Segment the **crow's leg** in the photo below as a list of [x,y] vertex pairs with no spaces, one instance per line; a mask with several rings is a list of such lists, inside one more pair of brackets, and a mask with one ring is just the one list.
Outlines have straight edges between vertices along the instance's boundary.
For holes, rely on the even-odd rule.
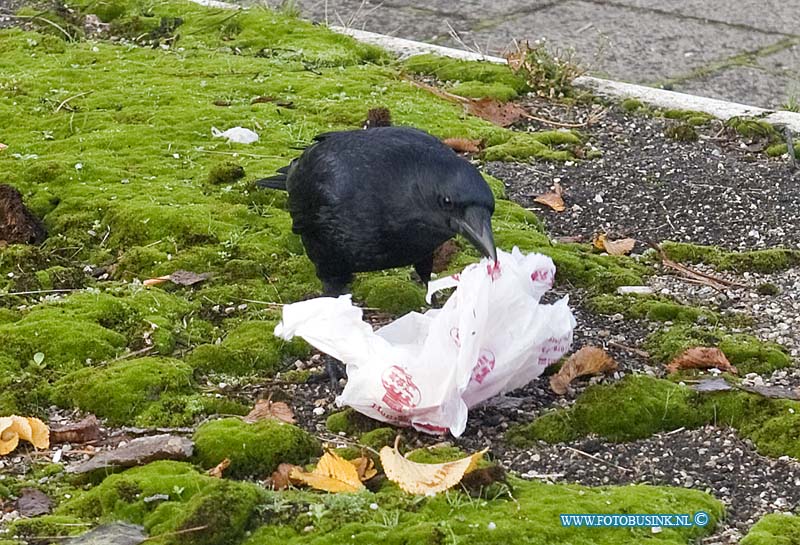
[[341,276],[337,276],[333,277],[329,276],[325,277],[319,277],[323,285],[323,296],[330,297],[336,297],[348,293],[348,287],[353,279],[353,275],[345,275]]
[[[330,297],[337,297],[348,292],[348,285],[353,281],[353,275],[348,275],[320,278],[323,285],[323,296]],[[329,379],[332,391],[338,393],[340,389],[339,379],[347,377],[342,362],[326,354],[323,357],[325,364],[325,369]]]
[[[420,261],[414,264],[414,268],[421,281],[426,288],[430,282],[433,266],[433,253],[427,257]],[[432,295],[431,303],[433,307],[437,307],[437,300],[436,293]]]

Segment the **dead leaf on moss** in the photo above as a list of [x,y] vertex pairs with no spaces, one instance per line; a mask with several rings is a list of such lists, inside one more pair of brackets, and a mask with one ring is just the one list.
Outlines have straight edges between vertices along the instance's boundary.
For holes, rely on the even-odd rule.
[[494,99],[486,97],[479,99],[463,99],[463,96],[458,98],[462,98],[465,110],[469,113],[503,127],[507,127],[527,116],[527,112],[524,108],[513,102],[508,102],[504,103]]
[[5,143],[0,143],[0,151],[2,151],[8,148],[8,145],[4,144]]
[[254,407],[247,416],[243,420],[248,423],[253,423],[265,419],[274,419],[291,424],[295,423],[294,413],[290,407],[284,402],[273,402],[269,399],[262,399],[257,401]]
[[316,489],[331,492],[358,492],[364,488],[355,465],[339,456],[332,451],[326,451],[312,472],[308,473],[299,469],[292,469],[289,475],[290,479],[299,481]]
[[446,241],[435,250],[433,254],[433,265],[432,272],[436,273],[440,273],[448,269],[454,257],[459,253],[461,249],[457,242],[453,238]]
[[581,376],[592,375],[614,371],[618,368],[617,364],[614,360],[606,351],[601,348],[593,346],[585,346],[570,356],[562,366],[558,373],[550,378],[551,389],[557,394],[562,395],[566,393],[568,389],[568,385],[576,378]]
[[302,467],[297,465],[286,463],[281,463],[278,467],[265,482],[265,486],[270,487],[278,491],[288,488],[290,484],[299,484],[300,482],[290,477],[292,470],[304,471]]
[[555,181],[552,191],[540,195],[535,198],[534,202],[546,205],[557,212],[561,212],[565,210],[565,204],[563,198],[563,190],[559,183]]
[[161,284],[167,282],[171,282],[177,285],[186,286],[191,286],[206,280],[210,278],[213,274],[209,273],[195,273],[190,271],[178,270],[169,275],[149,279],[144,281],[143,285],[147,287]]
[[23,488],[21,494],[16,503],[17,510],[21,516],[28,518],[47,514],[51,512],[53,503],[51,499],[43,492],[37,489],[31,488]]
[[443,143],[458,153],[479,153],[481,149],[481,140],[477,139],[457,138],[448,138],[442,141]]
[[78,422],[52,428],[50,434],[51,442],[55,444],[62,443],[84,443],[97,440],[101,437],[101,433],[98,420],[94,415],[90,415]]
[[604,233],[597,233],[593,239],[593,245],[599,250],[604,251],[610,255],[628,255],[633,249],[637,240],[630,238],[625,238],[612,241],[608,239],[607,235]]
[[716,368],[723,372],[738,373],[736,367],[732,366],[726,356],[719,348],[705,347],[694,347],[686,350],[676,357],[668,364],[666,368],[669,373],[674,373],[679,370],[688,369],[705,369]]
[[48,449],[50,444],[48,427],[39,419],[32,417],[24,417],[13,415],[6,417],[0,417],[0,455],[5,455],[16,449],[20,440],[26,441],[32,444],[38,449]]
[[222,478],[224,471],[230,466],[231,462],[230,458],[225,458],[218,464],[215,467],[208,470],[207,474],[211,477],[218,478]]
[[377,473],[374,462],[370,457],[363,456],[349,461],[356,467],[356,470],[361,481],[366,481],[374,477]]
[[488,448],[459,460],[444,463],[434,464],[417,463],[409,460],[400,454],[397,448],[399,437],[395,442],[394,448],[386,446],[381,449],[380,458],[384,471],[388,479],[396,483],[405,491],[412,494],[431,495],[444,491],[458,484],[466,474],[475,469]]

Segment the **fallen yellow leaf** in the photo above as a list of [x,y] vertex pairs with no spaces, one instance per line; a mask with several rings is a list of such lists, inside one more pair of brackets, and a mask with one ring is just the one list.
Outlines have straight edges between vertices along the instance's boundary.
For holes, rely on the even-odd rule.
[[46,425],[42,421],[37,418],[12,415],[7,417],[0,417],[0,455],[4,455],[9,453],[16,449],[21,439],[31,443],[38,449],[45,449],[49,447],[49,431]]
[[478,463],[488,449],[482,450],[462,459],[445,463],[433,464],[416,463],[402,456],[397,449],[398,439],[393,448],[386,446],[381,449],[380,458],[384,471],[388,479],[398,484],[402,490],[413,494],[432,495],[450,488],[459,483],[465,475],[476,468]]
[[313,472],[309,473],[296,468],[292,469],[289,475],[290,479],[299,481],[319,490],[331,492],[358,492],[364,488],[355,465],[349,461],[342,458],[330,450],[325,452]]

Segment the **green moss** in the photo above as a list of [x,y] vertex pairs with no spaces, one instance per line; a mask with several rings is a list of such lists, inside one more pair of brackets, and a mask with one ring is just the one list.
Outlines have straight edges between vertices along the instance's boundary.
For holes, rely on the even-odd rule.
[[458,460],[464,458],[469,455],[459,448],[454,446],[432,446],[418,449],[408,452],[405,456],[411,461],[419,463],[428,463],[435,464]]
[[746,536],[741,540],[741,545],[796,545],[800,544],[800,518],[792,514],[767,514],[760,519],[750,530]]
[[329,415],[326,421],[327,429],[332,433],[337,434],[343,432],[349,435],[357,435],[361,433],[373,430],[381,426],[380,423],[365,416],[351,408],[347,408],[343,410]]
[[377,450],[381,449],[384,446],[390,446],[394,444],[395,437],[399,434],[396,429],[387,427],[381,427],[365,433],[360,436],[359,441],[362,444]]
[[768,122],[760,119],[740,117],[733,117],[726,121],[726,125],[734,129],[741,135],[748,138],[764,138],[775,139],[779,137],[775,128]]
[[495,82],[487,83],[473,80],[454,84],[447,87],[448,92],[464,97],[475,98],[491,98],[502,101],[508,101],[517,97],[518,93],[516,89],[505,83]]
[[[501,85],[512,90],[517,94],[527,91],[528,87],[524,77],[516,75],[506,66],[488,62],[470,62],[428,54],[412,56],[403,63],[403,67],[411,73],[433,76],[442,81],[460,82],[467,85],[473,85],[477,82],[488,84]],[[461,95],[465,96],[477,96],[475,95]]]
[[300,339],[287,342],[275,336],[273,332],[277,322],[273,321],[245,321],[232,329],[220,344],[207,344],[197,347],[187,359],[189,364],[202,371],[243,375],[259,372],[274,375],[286,360],[306,357],[309,353],[309,345]]
[[692,125],[685,123],[687,124],[670,125],[665,129],[664,134],[668,137],[681,142],[693,142],[699,140],[699,135]]
[[660,112],[661,116],[670,119],[680,120],[686,122],[687,125],[691,127],[705,124],[715,118],[712,115],[702,112],[687,110],[668,109]]
[[566,131],[549,131],[538,133],[519,133],[502,143],[490,145],[484,150],[482,158],[487,161],[522,161],[533,159],[560,161],[570,160],[575,158],[569,146],[580,144],[580,139],[574,133]]
[[422,287],[408,278],[394,275],[373,274],[358,278],[353,286],[353,296],[365,302],[366,306],[397,314],[402,314],[419,309],[425,305],[425,293]]
[[295,370],[293,369],[288,371],[284,371],[280,373],[280,378],[288,383],[303,384],[307,382],[311,377],[313,373],[309,370]]
[[797,434],[800,429],[800,402],[772,398],[736,391],[709,393],[698,393],[689,388],[670,381],[646,376],[629,375],[616,384],[591,386],[579,397],[571,408],[558,410],[544,414],[529,424],[515,427],[509,430],[506,439],[518,446],[528,445],[533,441],[562,442],[593,433],[614,441],[626,441],[644,438],[655,433],[669,431],[682,427],[693,428],[708,424],[733,427],[743,436],[751,439],[761,454],[772,456],[796,456],[800,451],[800,441]]
[[485,181],[486,181],[490,188],[496,201],[506,199],[506,188],[504,182],[490,175],[485,173],[481,173]]
[[[557,485],[512,479],[514,502],[505,494],[493,499],[472,498],[456,490],[430,498],[400,495],[391,486],[374,495],[346,494],[315,496],[300,492],[283,493],[264,508],[273,523],[254,532],[244,545],[300,544],[323,545],[338,543],[385,543],[389,545],[416,544],[474,543],[478,545],[497,545],[505,543],[523,543],[557,545],[588,543],[600,545],[631,545],[646,542],[661,545],[685,544],[712,532],[714,524],[723,516],[723,505],[709,495],[699,491],[638,485],[619,487],[587,488],[574,485]],[[705,528],[665,529],[655,537],[649,528],[627,529],[566,528],[560,524],[559,515],[564,512],[564,505],[570,505],[570,512],[594,513],[709,512],[712,522]],[[379,505],[377,510],[369,509],[370,502]]]
[[212,166],[208,174],[208,180],[211,185],[231,185],[246,175],[243,167],[237,163],[228,161]]
[[84,522],[77,518],[71,516],[57,515],[45,515],[32,518],[23,518],[11,523],[8,528],[10,535],[26,540],[26,542],[34,541],[39,536],[46,536],[51,538],[55,536],[70,536],[79,534],[89,530],[91,525]]
[[[766,154],[771,157],[779,157],[787,154],[788,150],[788,145],[785,143],[776,143],[766,148],[765,151]],[[800,157],[800,142],[794,144],[795,157]]]
[[728,252],[713,246],[702,246],[686,243],[664,242],[662,247],[669,258],[678,261],[686,263],[705,263],[716,267],[721,270],[731,270],[739,272],[747,271],[765,273],[776,272],[797,266],[800,262],[800,251],[796,250],[778,248],[740,252]]
[[264,420],[251,424],[236,418],[227,418],[206,423],[200,426],[194,434],[197,461],[204,467],[209,468],[213,467],[227,457],[232,461],[226,474],[232,477],[252,476],[258,478],[264,478],[273,472],[280,463],[304,464],[320,450],[317,441],[306,432],[292,425],[272,420]]
[[645,319],[662,322],[667,321],[696,323],[701,316],[707,323],[716,323],[720,319],[714,312],[698,307],[693,307],[677,303],[667,298],[654,296],[642,296],[632,295],[622,296],[610,294],[603,294],[593,297],[589,302],[589,308],[595,313],[605,315],[622,314],[627,317],[637,319]]
[[[160,539],[163,543],[196,545],[227,544],[238,543],[264,495],[263,489],[253,484],[213,478],[200,474],[186,463],[160,461],[107,477],[100,485],[59,506],[58,512],[102,522],[121,520],[143,525],[152,536],[193,528],[197,530]],[[165,495],[168,499],[158,501],[145,501],[157,495]]]
[[781,291],[777,285],[768,282],[759,284],[756,288],[757,293],[761,295],[768,296],[772,296],[779,295]]
[[621,103],[622,108],[627,112],[632,112],[637,110],[643,107],[645,105],[641,101],[636,99],[630,98],[625,98]]
[[[190,366],[177,360],[157,358],[141,358],[116,362],[102,368],[87,367],[69,374],[55,383],[54,401],[65,407],[76,407],[108,419],[112,424],[123,424],[132,423],[152,405],[165,395],[188,394],[193,390],[192,370]],[[159,424],[155,422],[139,422],[143,424]]]
[[778,344],[762,341],[747,334],[730,334],[720,330],[692,326],[685,324],[678,324],[652,333],[646,340],[646,348],[657,361],[667,363],[686,349],[697,346],[711,346],[720,348],[732,364],[742,373],[770,373],[775,370],[792,366],[791,357]]

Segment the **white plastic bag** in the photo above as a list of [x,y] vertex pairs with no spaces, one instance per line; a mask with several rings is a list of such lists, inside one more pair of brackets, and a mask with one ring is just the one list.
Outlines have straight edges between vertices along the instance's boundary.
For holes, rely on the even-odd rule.
[[224,137],[230,142],[245,144],[250,144],[258,141],[259,137],[257,133],[249,129],[238,126],[233,128],[228,129],[224,132],[214,127],[211,129],[213,137]]
[[349,295],[336,298],[318,298],[284,306],[282,322],[275,328],[275,334],[287,340],[298,335],[320,350],[344,362],[347,367],[347,385],[337,401],[375,419],[434,433],[450,432],[458,438],[466,427],[468,408],[496,395],[521,387],[540,375],[544,369],[568,351],[575,322],[566,297],[551,305],[539,304],[540,297],[552,286],[556,268],[550,258],[539,254],[523,255],[516,247],[509,253],[498,250],[497,266],[487,259],[468,267],[461,273],[429,283],[428,298],[436,291],[452,287],[457,288],[442,309],[429,310],[424,314],[412,312],[376,331],[363,321],[361,310],[353,305]]

